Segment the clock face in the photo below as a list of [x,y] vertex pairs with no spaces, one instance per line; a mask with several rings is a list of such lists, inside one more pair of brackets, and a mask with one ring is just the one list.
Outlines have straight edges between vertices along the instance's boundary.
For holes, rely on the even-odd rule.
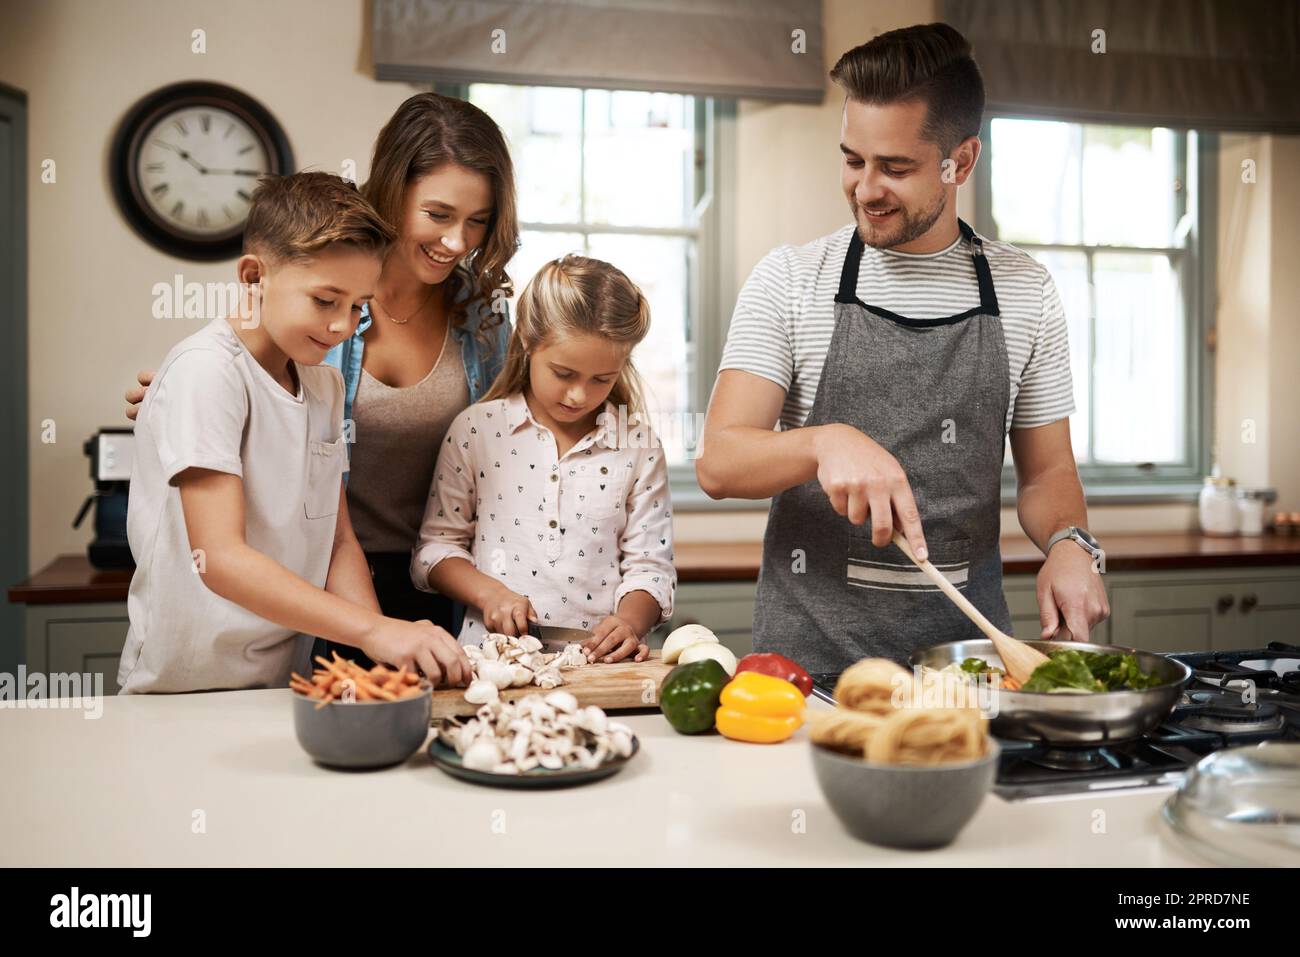
[[116,131],[110,154],[110,182],[124,218],[143,239],[167,253],[192,260],[218,260],[238,256],[252,195],[260,175],[283,175],[294,170],[293,154],[283,130],[266,108],[239,89],[209,81],[185,81],[155,90],[130,108]]
[[195,105],[164,113],[142,133],[133,171],[141,197],[148,210],[168,228],[196,238],[217,238],[241,230],[258,177],[273,170],[266,145],[251,125],[235,113],[213,106]]

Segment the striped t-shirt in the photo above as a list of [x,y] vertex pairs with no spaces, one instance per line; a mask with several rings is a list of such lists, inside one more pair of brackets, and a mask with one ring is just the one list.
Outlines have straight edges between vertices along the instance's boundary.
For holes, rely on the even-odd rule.
[[[771,380],[787,391],[779,422],[784,430],[802,425],[811,410],[834,328],[834,300],[854,225],[800,246],[784,245],[772,250],[753,270],[737,299],[720,368],[747,371]],[[1046,268],[1024,252],[1002,241],[983,241],[998,300],[1009,364],[1010,394],[1006,428],[1031,428],[1069,416],[1074,410],[1066,321],[1057,290]],[[865,246],[858,275],[857,294],[861,301],[913,319],[940,318],[960,313],[980,304],[970,244],[959,237],[950,247],[933,254],[912,254]]]

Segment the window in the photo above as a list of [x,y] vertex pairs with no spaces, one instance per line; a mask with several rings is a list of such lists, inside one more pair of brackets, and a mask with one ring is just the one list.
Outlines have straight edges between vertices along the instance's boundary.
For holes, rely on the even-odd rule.
[[[1209,137],[1171,129],[1111,126],[1016,118],[993,118],[982,132],[988,161],[976,188],[980,231],[1017,245],[1043,263],[1053,275],[1067,317],[1076,408],[1071,420],[1071,439],[1088,494],[1159,496],[1188,493],[1205,469],[1206,363],[1202,313],[1208,279],[1205,211],[1213,197]],[[1015,487],[1009,459],[1004,483]]]
[[712,100],[677,94],[484,84],[470,84],[466,89],[441,91],[464,96],[495,119],[507,138],[515,165],[522,246],[508,268],[518,294],[542,264],[572,251],[613,262],[638,285],[651,303],[651,333],[633,355],[646,386],[647,403],[673,472],[674,491],[697,489],[690,454],[697,440],[702,414],[718,361],[717,348],[701,331],[703,310],[714,309],[722,296],[708,266],[717,261],[718,217],[713,189],[717,105]]

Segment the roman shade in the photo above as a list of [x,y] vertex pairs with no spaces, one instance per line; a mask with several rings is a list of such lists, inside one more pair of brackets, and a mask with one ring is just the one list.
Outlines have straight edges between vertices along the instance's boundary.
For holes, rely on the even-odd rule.
[[939,0],[938,15],[969,38],[985,81],[989,113],[1049,116],[1078,121],[1209,130],[1300,133],[1300,4],[1269,0]]
[[421,83],[458,83],[481,82],[654,91],[816,103],[822,100],[826,77],[822,54],[821,10],[819,0],[372,0],[372,52],[376,78]]

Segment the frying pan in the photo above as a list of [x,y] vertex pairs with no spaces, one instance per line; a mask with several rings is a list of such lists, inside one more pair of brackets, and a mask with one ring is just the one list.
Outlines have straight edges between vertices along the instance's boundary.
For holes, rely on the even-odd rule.
[[[1055,693],[997,690],[997,714],[990,719],[992,734],[1003,739],[1026,741],[1057,747],[1097,747],[1131,741],[1158,727],[1171,713],[1193,671],[1181,662],[1132,648],[1067,641],[1030,640],[1025,643],[1046,654],[1066,650],[1135,655],[1141,671],[1160,677],[1160,684],[1148,689],[1085,693]],[[924,666],[940,669],[973,656],[1001,668],[1002,664],[991,640],[981,639],[945,643],[914,653],[908,661],[913,667]]]

